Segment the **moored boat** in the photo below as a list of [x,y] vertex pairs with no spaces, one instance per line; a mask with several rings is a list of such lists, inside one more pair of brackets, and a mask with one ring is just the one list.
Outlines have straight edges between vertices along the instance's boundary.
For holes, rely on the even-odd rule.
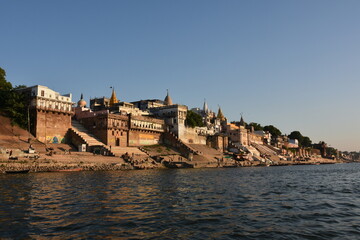
[[184,162],[176,162],[164,161],[162,162],[165,167],[170,168],[192,168],[195,167],[191,164]]
[[26,170],[9,170],[5,171],[5,173],[10,174],[25,174],[29,172],[31,170],[28,169]]
[[80,168],[74,168],[72,169],[65,169],[53,170],[53,172],[75,172],[73,171],[77,172],[75,171],[81,171],[84,169]]

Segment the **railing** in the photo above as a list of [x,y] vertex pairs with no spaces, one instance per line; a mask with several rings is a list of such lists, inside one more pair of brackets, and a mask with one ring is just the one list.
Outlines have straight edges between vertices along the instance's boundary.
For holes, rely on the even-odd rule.
[[67,113],[73,114],[74,112],[71,110],[62,109],[58,108],[54,107],[56,108],[51,107],[41,106],[31,106],[34,108],[39,110],[50,111],[58,112]]
[[147,130],[159,132],[164,132],[166,131],[162,128],[157,128],[145,127],[133,125],[131,125],[131,129]]

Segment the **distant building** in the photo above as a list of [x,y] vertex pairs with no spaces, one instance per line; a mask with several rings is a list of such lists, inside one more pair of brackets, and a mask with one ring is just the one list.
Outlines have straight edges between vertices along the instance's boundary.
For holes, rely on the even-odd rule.
[[101,98],[96,98],[90,99],[90,109],[94,110],[92,111],[97,111],[109,108],[110,106],[110,98],[103,97]]
[[243,126],[238,126],[232,123],[227,123],[225,126],[224,130],[227,135],[228,135],[229,139],[232,143],[237,143],[243,146],[247,146],[249,145],[249,141],[248,130]]
[[90,108],[92,111],[96,111],[109,110],[110,113],[118,114],[122,114],[143,115],[149,115],[149,112],[140,110],[139,108],[132,103],[122,101],[122,102],[117,99],[115,90],[113,88],[111,97],[109,98],[104,97],[100,98],[96,98],[90,99]]
[[270,146],[271,142],[271,134],[267,131],[260,130],[258,131],[254,131],[253,134],[255,134],[259,136],[260,136],[261,140],[264,144],[269,144]]
[[285,144],[286,147],[289,148],[299,148],[299,143],[297,139],[288,139],[288,140]]
[[158,118],[164,119],[166,125],[168,129],[168,131],[172,132],[176,135],[181,139],[185,129],[185,121],[187,114],[187,110],[188,110],[187,106],[175,104],[171,105],[168,105],[161,107],[150,108],[149,110],[152,115]]
[[145,112],[149,112],[150,115],[160,119],[164,120],[166,127],[168,131],[173,133],[182,140],[184,135],[185,129],[185,121],[187,114],[188,109],[186,105],[173,104],[172,98],[171,98],[168,90],[164,102],[158,99],[144,100],[137,101],[132,103],[141,110]]
[[161,107],[165,106],[164,101],[162,101],[158,99],[150,99],[146,100],[142,100],[133,102],[130,102],[137,108],[138,108],[143,111],[148,111],[150,108]]

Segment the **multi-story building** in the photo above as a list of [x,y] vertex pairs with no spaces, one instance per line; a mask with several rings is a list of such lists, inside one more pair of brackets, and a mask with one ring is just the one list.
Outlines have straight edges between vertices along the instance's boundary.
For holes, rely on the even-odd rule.
[[73,103],[71,94],[67,94],[63,95],[45,86],[37,85],[35,86],[19,89],[18,91],[25,94],[29,100],[30,132],[40,141],[46,143],[62,143],[67,141],[66,136],[68,130],[71,126],[71,117],[73,114],[72,107]]
[[[74,108],[75,112],[75,118],[86,128],[96,136],[105,144],[111,146],[117,146],[124,147],[150,145],[161,143],[161,135],[165,130],[164,120],[158,119],[152,117],[144,116],[150,114],[137,108],[132,103],[120,102],[116,99],[116,96],[113,91],[112,97],[107,101],[97,101],[100,102],[109,102],[109,105],[99,105],[94,109],[100,109],[102,110],[94,111],[83,106],[87,104],[81,98],[78,103],[78,107]],[[94,101],[90,105],[94,105]]]
[[231,123],[227,123],[225,126],[224,131],[227,135],[232,143],[239,144],[243,146],[248,146],[249,144],[249,139],[248,130],[243,126],[238,126],[235,124]]

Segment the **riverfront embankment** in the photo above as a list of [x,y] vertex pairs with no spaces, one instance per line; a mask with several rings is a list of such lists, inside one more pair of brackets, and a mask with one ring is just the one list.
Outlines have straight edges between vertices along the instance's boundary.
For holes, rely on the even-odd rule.
[[[230,155],[221,153],[213,149],[206,148],[202,146],[191,145],[192,148],[201,153],[201,155],[195,155],[190,159],[183,157],[181,153],[175,149],[170,147],[161,145],[151,146],[147,146],[140,149],[128,148],[124,148],[118,149],[117,157],[111,156],[96,155],[88,152],[79,152],[73,146],[65,144],[45,144],[38,141],[25,130],[11,124],[10,119],[0,116],[1,123],[0,128],[0,172],[28,170],[31,172],[45,172],[74,169],[88,171],[122,170],[141,169],[178,168],[188,167],[193,168],[241,167],[270,166],[325,164],[330,164],[342,162],[337,160],[314,157],[309,158],[284,160],[284,158],[279,158],[275,161],[266,161],[260,158],[247,160],[237,161],[233,159]],[[34,149],[34,153],[29,153],[30,147]],[[120,157],[127,153],[127,156]],[[114,148],[111,151],[116,152]]]
[[120,170],[143,169],[161,168],[161,164],[156,163],[155,161],[147,160],[134,164],[127,162],[122,158],[110,156],[94,155],[90,153],[75,152],[67,155],[54,155],[50,156],[46,155],[34,156],[27,156],[7,158],[0,158],[0,172],[3,173],[9,171],[30,170],[30,172],[49,172],[53,171],[77,169],[77,170],[92,171]]
[[[70,154],[57,154],[49,156],[44,154],[36,155],[27,154],[15,157],[13,152],[13,156],[3,155],[0,159],[0,173],[4,173],[7,171],[13,171],[28,170],[31,172],[48,172],[66,170],[100,171],[121,170],[144,169],[153,169],[166,168],[167,166],[162,162],[158,162],[149,157],[142,158],[138,160],[126,160],[120,157],[96,155],[85,152],[74,152]],[[313,157],[306,160],[281,161],[271,164],[265,164],[259,161],[235,161],[230,159],[222,163],[211,161],[206,162],[182,161],[193,166],[190,166],[196,168],[217,167],[247,167],[300,165],[309,165],[328,164],[343,163],[340,161],[331,159],[317,158]],[[180,169],[183,166],[179,166]]]

